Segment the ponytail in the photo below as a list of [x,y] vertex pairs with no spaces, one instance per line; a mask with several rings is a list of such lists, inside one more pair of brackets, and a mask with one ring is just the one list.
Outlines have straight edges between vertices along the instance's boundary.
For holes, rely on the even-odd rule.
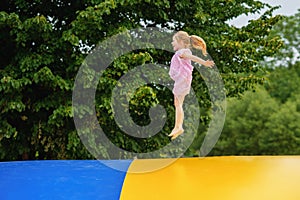
[[208,53],[207,52],[206,44],[204,40],[200,37],[195,35],[191,35],[191,37],[187,32],[183,31],[178,31],[174,36],[178,41],[182,41],[184,45],[188,48],[191,46],[192,47],[196,49],[200,49],[202,52],[205,57]]
[[190,37],[190,41],[193,48],[200,49],[205,57],[207,54],[206,44],[204,40],[200,37],[195,35],[191,35]]

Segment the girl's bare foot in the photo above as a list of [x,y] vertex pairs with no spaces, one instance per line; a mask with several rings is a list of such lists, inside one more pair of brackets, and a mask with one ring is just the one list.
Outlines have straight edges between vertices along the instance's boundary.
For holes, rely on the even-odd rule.
[[174,135],[173,133],[171,140],[173,140],[177,138],[179,136],[184,132],[184,129],[182,128],[180,129],[176,132],[175,133]]
[[176,134],[179,130],[179,128],[174,128],[170,134],[168,136],[170,137]]

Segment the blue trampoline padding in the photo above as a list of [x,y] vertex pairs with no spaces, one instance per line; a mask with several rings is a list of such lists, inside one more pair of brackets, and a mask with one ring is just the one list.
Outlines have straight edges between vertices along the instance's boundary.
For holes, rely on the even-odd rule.
[[[109,160],[105,161],[91,160],[53,160],[49,161],[27,161],[5,162],[0,162],[0,200],[14,200],[25,199],[23,200],[38,199],[53,200],[60,199],[75,200],[80,199],[88,199],[115,200],[119,199],[126,172],[132,160]],[[112,166],[116,165],[119,169],[123,168],[125,170],[119,171],[106,166],[105,162]]]

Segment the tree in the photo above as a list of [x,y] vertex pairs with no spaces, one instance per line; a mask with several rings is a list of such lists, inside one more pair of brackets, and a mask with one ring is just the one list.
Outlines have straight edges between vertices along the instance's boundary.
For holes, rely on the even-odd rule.
[[255,92],[248,91],[243,95],[241,100],[234,98],[230,100],[227,112],[227,119],[220,139],[211,154],[212,155],[296,155],[300,153],[300,126],[299,93],[293,97],[282,103],[276,99],[271,97],[263,87],[259,87]]
[[273,56],[271,61],[268,59],[263,62],[264,67],[268,69],[269,73],[263,86],[252,92],[246,92],[240,99],[234,98],[230,98],[227,113],[227,118],[222,135],[213,152],[212,155],[251,155],[295,155],[300,153],[299,148],[299,110],[299,99],[300,91],[298,87],[300,80],[299,62],[295,60],[295,53],[299,45],[298,23],[299,13],[294,16],[286,17],[279,22],[274,28],[271,35],[277,35],[282,37],[285,45],[280,49],[278,53]]
[[268,122],[266,124],[266,129],[261,132],[260,139],[260,146],[261,146],[260,150],[262,154],[277,155],[300,155],[300,111],[300,107],[299,94],[294,97],[297,99],[290,99],[280,107],[278,111],[273,113],[270,117]]
[[299,99],[300,91],[298,85],[300,80],[299,65],[299,61],[288,67],[278,67],[272,70],[268,77],[268,81],[265,85],[258,87],[254,92],[248,91],[239,98],[230,98],[228,102],[227,116],[224,128],[221,137],[211,155],[296,155],[300,153],[299,144],[300,146],[300,120],[300,106]]
[[300,33],[299,26],[300,14],[300,10],[298,10],[298,12],[294,15],[287,17],[285,17],[276,24],[271,32],[270,36],[273,37],[277,35],[278,36],[282,38],[284,46],[274,55],[266,59],[266,60],[263,65],[269,66],[267,67],[272,68],[280,66],[286,66],[286,67],[294,65],[300,57],[300,48],[299,50],[300,42]]
[[226,121],[224,127],[222,134],[215,148],[212,152],[212,155],[261,155],[262,153],[260,148],[261,142],[260,138],[262,133],[266,132],[266,123],[271,122],[269,119],[273,113],[276,113],[279,108],[278,104],[267,92],[263,87],[258,87],[255,92],[248,91],[241,97],[242,99],[233,98],[228,101],[228,105]]
[[283,103],[285,102],[294,95],[299,94],[300,94],[300,90],[299,85],[300,79],[299,62],[298,62],[293,65],[291,65],[288,67],[283,66],[275,68],[274,70],[270,70],[270,73],[268,77],[268,81],[266,82],[265,87],[269,94],[274,98]]
[[[29,1],[23,0],[13,1],[1,1],[0,24],[0,39],[1,43],[0,66],[0,89],[2,96],[0,103],[1,110],[0,117],[0,160],[32,159],[87,158],[93,157],[82,144],[77,134],[74,126],[72,108],[72,91],[76,74],[84,59],[98,43],[120,32],[143,26],[148,27],[161,27],[173,30],[185,30],[192,34],[201,35],[207,43],[209,53],[214,59],[223,78],[228,96],[235,96],[247,90],[264,79],[264,75],[259,73],[261,69],[257,63],[266,56],[270,56],[282,45],[278,37],[268,36],[272,26],[278,22],[280,16],[272,16],[273,8],[261,2],[252,0],[240,0],[226,1],[222,0],[206,1],[199,0],[191,1],[128,1],[98,0],[70,1],[56,0],[52,1],[40,0]],[[170,53],[157,50],[150,49],[131,53],[114,61],[99,84],[96,110],[99,121],[115,144],[123,148],[140,152],[150,151],[170,142],[163,132],[154,138],[147,139],[141,143],[137,139],[124,136],[113,121],[113,113],[110,105],[111,91],[117,80],[133,66],[142,65],[148,63],[168,63],[171,57]],[[168,112],[172,112],[172,94],[163,92],[164,88],[149,86],[144,86],[136,95],[152,94],[156,92],[161,95],[151,102],[142,101],[138,105],[134,99],[131,105],[134,121],[146,121],[140,123],[144,125],[149,118],[136,115],[136,107],[149,107],[159,101],[168,107]],[[230,26],[224,22],[245,13],[255,13],[266,7],[270,9],[257,20],[254,20],[247,26],[240,29]],[[193,85],[202,107],[206,108],[210,107],[209,95],[202,77],[195,70]],[[168,132],[172,125],[172,117],[168,117],[169,122],[162,131]],[[201,119],[204,124],[209,121]],[[147,113],[142,113],[141,116],[147,116]],[[135,100],[143,97],[135,96]],[[142,111],[148,112],[148,108]]]

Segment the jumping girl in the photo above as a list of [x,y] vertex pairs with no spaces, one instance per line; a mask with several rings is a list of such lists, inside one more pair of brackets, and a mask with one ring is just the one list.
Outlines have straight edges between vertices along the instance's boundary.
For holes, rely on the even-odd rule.
[[173,130],[168,136],[172,137],[172,140],[176,138],[184,132],[184,130],[182,126],[184,117],[183,104],[185,96],[190,92],[192,77],[193,66],[191,65],[191,61],[196,62],[207,67],[213,67],[215,63],[211,60],[204,60],[192,54],[190,48],[200,49],[205,57],[207,54],[206,47],[206,43],[201,37],[194,35],[190,36],[187,32],[179,31],[173,37],[172,45],[175,52],[171,60],[171,64],[169,73],[170,77],[174,80],[174,85],[173,89],[175,110],[175,125]]

